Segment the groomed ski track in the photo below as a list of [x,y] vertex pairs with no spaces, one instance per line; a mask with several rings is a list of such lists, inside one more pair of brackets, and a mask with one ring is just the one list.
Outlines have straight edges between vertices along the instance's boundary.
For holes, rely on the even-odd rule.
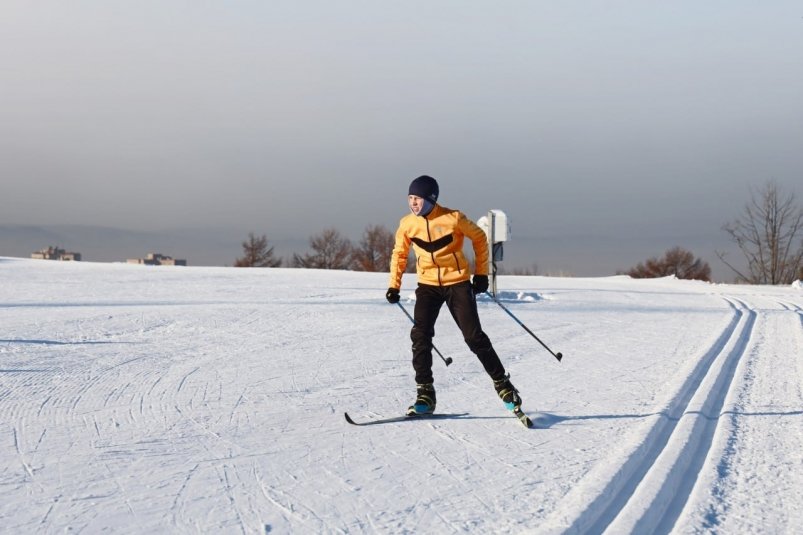
[[[553,526],[540,532],[547,533],[699,533],[722,530],[722,511],[733,510],[725,494],[737,444],[740,440],[740,421],[745,415],[758,416],[785,415],[800,418],[802,410],[771,413],[749,413],[738,399],[755,390],[756,368],[775,372],[779,392],[794,391],[794,399],[801,400],[801,385],[796,383],[801,367],[802,332],[792,326],[794,318],[773,310],[768,314],[762,314],[742,300],[734,297],[722,297],[732,309],[732,318],[711,347],[700,360],[675,397],[658,416],[643,440],[609,478],[603,487],[579,487],[566,496],[567,501],[575,503],[587,500],[589,504],[569,522],[558,512],[547,523]],[[757,322],[778,321],[780,317],[789,328],[791,336],[786,347],[752,348]],[[801,492],[790,488],[790,496],[774,498],[791,504],[782,514],[777,505],[773,509],[784,517],[787,532],[792,533],[790,518],[801,519]],[[765,532],[767,528],[759,521],[736,523],[738,532]],[[793,303],[777,302],[783,310],[796,313],[803,325],[803,308]],[[803,445],[800,433],[792,433],[791,443]],[[756,492],[757,500],[766,505],[767,497]],[[767,454],[763,450],[750,452],[758,458]],[[798,456],[798,460],[788,459],[795,466],[801,465]]]
[[660,415],[640,446],[621,467],[601,493],[574,521],[568,528],[568,533],[601,533],[608,529],[612,533],[668,533],[678,518],[711,446],[722,406],[733,381],[736,367],[744,353],[755,322],[756,313],[739,300],[726,299],[733,312],[733,317],[709,351],[700,359],[698,364],[664,412]]
[[[527,430],[501,405],[481,368],[445,312],[436,331],[437,347],[455,361],[449,368],[434,362],[439,410],[462,417],[365,427],[347,424],[343,411],[360,420],[396,415],[408,405],[415,390],[409,367],[409,320],[382,299],[386,275],[293,269],[160,268],[120,265],[54,263],[0,258],[0,525],[10,532],[100,531],[194,533],[793,533],[803,522],[803,358],[803,293],[799,289],[719,285],[669,279],[502,277],[504,305],[565,357],[559,364],[489,299],[478,301],[483,324],[520,392],[537,429]],[[405,280],[402,297],[410,308],[414,281]]]

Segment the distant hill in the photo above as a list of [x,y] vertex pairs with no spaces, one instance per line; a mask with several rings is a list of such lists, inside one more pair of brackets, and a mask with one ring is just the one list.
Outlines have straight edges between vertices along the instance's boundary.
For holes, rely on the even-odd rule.
[[[150,252],[165,254],[175,258],[186,259],[191,266],[221,266],[232,265],[235,259],[242,254],[241,242],[247,238],[248,231],[212,229],[176,229],[159,232],[151,232],[92,226],[68,225],[42,226],[18,225],[0,225],[0,256],[27,258],[35,251],[52,245],[83,254],[81,260],[99,262],[122,262],[129,258],[143,257]],[[307,247],[306,240],[293,240],[275,241],[268,236],[270,245],[274,246],[276,255],[281,258],[290,257],[293,252],[305,252]]]

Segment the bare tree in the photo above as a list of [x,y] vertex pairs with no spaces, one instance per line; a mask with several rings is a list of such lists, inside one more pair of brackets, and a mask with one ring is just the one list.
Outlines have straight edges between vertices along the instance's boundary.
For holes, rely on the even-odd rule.
[[663,257],[659,258],[653,257],[631,269],[625,273],[634,278],[653,278],[674,275],[680,279],[689,279],[710,281],[710,265],[699,258],[695,259],[692,253],[680,247],[675,247],[666,251]]
[[725,253],[717,251],[717,256],[736,274],[739,281],[754,284],[788,284],[797,279],[803,266],[803,210],[797,205],[793,192],[783,197],[773,181],[766,184],[758,193],[751,191],[750,201],[745,207],[742,217],[726,225],[722,228],[738,246],[747,260],[747,273],[742,272],[725,260]]
[[377,272],[383,272],[389,270],[391,254],[394,246],[395,238],[393,233],[381,225],[366,227],[359,245],[353,251],[353,256],[352,260],[354,269],[358,271]]
[[310,246],[314,252],[301,256],[297,254],[293,254],[293,266],[303,268],[332,269],[348,269],[352,253],[352,246],[350,240],[340,235],[337,230],[330,228],[317,235],[310,238]]
[[242,242],[244,256],[235,260],[234,267],[279,267],[283,260],[274,258],[273,253],[273,247],[268,247],[268,241],[265,235],[257,237],[253,233],[249,233],[248,240]]

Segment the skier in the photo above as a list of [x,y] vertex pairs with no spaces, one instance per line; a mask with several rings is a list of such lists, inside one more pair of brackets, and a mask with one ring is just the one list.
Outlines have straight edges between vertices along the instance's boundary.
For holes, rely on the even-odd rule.
[[[412,348],[412,360],[417,386],[417,396],[413,405],[408,408],[407,415],[431,414],[435,410],[436,398],[432,372],[432,341],[435,323],[442,305],[446,304],[471,351],[475,353],[493,382],[496,391],[509,410],[519,411],[522,401],[505,370],[488,337],[481,328],[475,296],[488,290],[488,268],[489,252],[485,232],[461,212],[437,204],[439,189],[437,180],[423,174],[411,182],[408,193],[408,204],[412,213],[402,218],[397,230],[390,265],[390,278],[386,298],[392,305],[399,302],[402,276],[406,269],[410,244],[415,251],[418,282],[414,315],[414,325],[411,332]],[[469,266],[463,252],[464,236],[472,242],[475,259],[475,275],[470,279]]]

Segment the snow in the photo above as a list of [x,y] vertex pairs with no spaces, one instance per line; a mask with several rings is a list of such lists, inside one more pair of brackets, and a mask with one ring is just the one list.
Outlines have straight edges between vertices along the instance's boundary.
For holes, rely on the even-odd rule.
[[[384,300],[387,274],[308,270],[163,267],[0,259],[0,525],[5,533],[66,531],[276,533],[649,533],[794,533],[803,523],[803,300],[799,287],[718,285],[673,279],[499,277],[502,303],[564,359],[559,363],[491,300],[479,299],[481,320],[539,428],[528,430],[504,409],[476,358],[468,351],[447,311],[437,324],[436,347],[455,362],[447,368],[437,357],[434,362],[439,412],[463,416],[355,428],[344,421],[343,411],[360,420],[399,415],[414,398],[414,382],[410,364],[409,319]],[[415,276],[405,276],[401,303],[411,312]]]

